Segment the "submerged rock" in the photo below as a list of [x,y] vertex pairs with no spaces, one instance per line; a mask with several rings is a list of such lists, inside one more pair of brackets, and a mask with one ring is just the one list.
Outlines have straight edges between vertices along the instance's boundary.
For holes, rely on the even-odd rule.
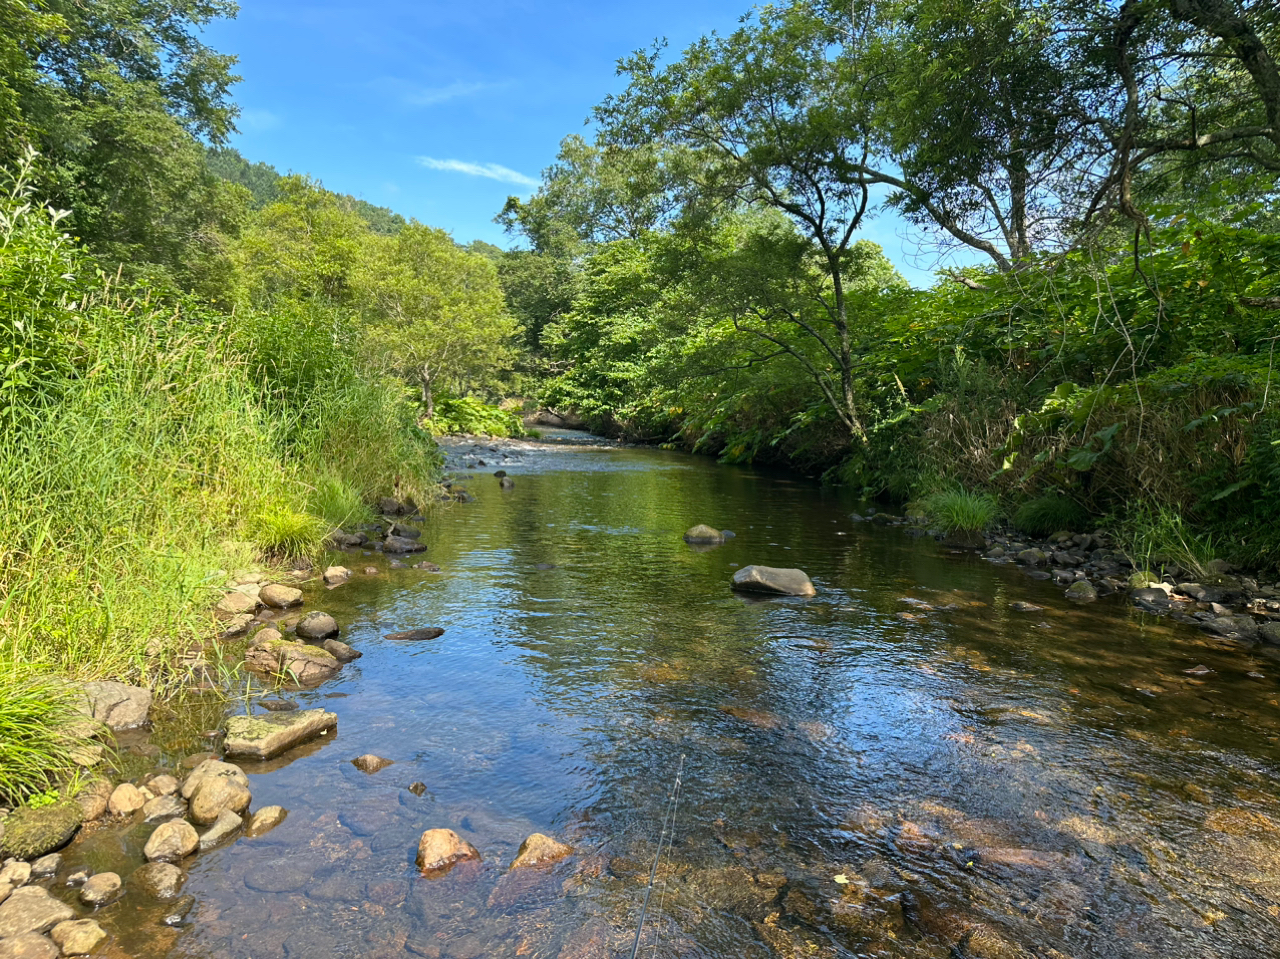
[[436,626],[417,629],[383,635],[385,639],[395,641],[419,641],[435,639],[444,634],[445,630]]
[[426,547],[415,540],[405,537],[392,535],[387,537],[383,543],[383,550],[387,553],[413,553],[426,551]]
[[177,897],[186,877],[181,868],[171,863],[158,861],[145,864],[134,871],[129,879],[129,886],[159,901],[168,901]]
[[721,531],[704,524],[699,524],[688,529],[683,536],[684,542],[692,544],[718,544],[723,542],[725,538]]
[[224,751],[228,757],[243,757],[261,760],[272,758],[293,747],[323,734],[337,725],[337,715],[321,709],[312,709],[283,713],[275,713],[265,716],[235,716],[226,721],[226,737]]
[[321,648],[328,652],[339,662],[344,664],[353,661],[362,657],[363,653],[336,639],[327,639],[321,644]]
[[29,932],[10,938],[0,940],[0,959],[56,959],[59,955],[59,949],[50,939],[43,935],[33,932]]
[[394,760],[389,759],[370,754],[365,754],[351,761],[356,768],[367,774],[373,774],[388,766],[394,764]]
[[331,566],[324,571],[323,578],[326,585],[330,587],[334,587],[346,583],[353,575],[351,570],[343,566]]
[[40,858],[31,864],[30,869],[31,876],[37,878],[47,877],[56,874],[62,865],[63,858],[60,853],[52,853]]
[[792,568],[773,568],[764,566],[750,565],[736,571],[732,578],[732,586],[736,591],[781,595],[808,597],[816,595],[816,591],[808,575],[801,570]]
[[1066,597],[1071,600],[1082,603],[1095,601],[1098,597],[1098,593],[1095,587],[1086,580],[1079,580],[1066,589]]
[[287,812],[282,806],[274,805],[260,809],[254,813],[246,829],[246,835],[254,837],[263,835],[283,822],[287,816]]
[[200,837],[199,848],[202,853],[226,841],[236,834],[243,827],[243,819],[229,808],[224,808],[218,815],[212,826]]
[[504,476],[499,478],[499,485],[502,490],[507,491],[514,489],[515,483],[513,479],[509,476]]
[[445,828],[425,830],[420,839],[416,857],[416,864],[424,874],[443,873],[459,862],[480,859],[480,854],[476,848],[458,836],[453,830]]

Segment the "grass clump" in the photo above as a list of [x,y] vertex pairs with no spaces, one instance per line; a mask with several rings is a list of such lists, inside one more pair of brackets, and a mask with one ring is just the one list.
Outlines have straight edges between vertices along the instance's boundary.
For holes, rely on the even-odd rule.
[[1119,536],[1126,545],[1126,550],[1136,569],[1159,569],[1165,566],[1175,566],[1200,578],[1213,578],[1211,563],[1221,555],[1214,538],[1208,534],[1197,534],[1179,513],[1168,508],[1147,508],[1132,511],[1119,525]]
[[951,490],[934,493],[923,500],[923,505],[931,519],[948,532],[980,532],[991,526],[1001,513],[998,502],[992,495],[961,490]]
[[1025,533],[1036,536],[1047,536],[1059,531],[1080,531],[1090,523],[1090,515],[1083,507],[1068,497],[1056,494],[1047,494],[1026,501],[1019,506],[1013,518],[1014,526]]
[[0,682],[5,692],[0,698],[0,804],[18,803],[44,794],[58,786],[58,771],[71,768],[78,739],[68,731],[74,724],[85,721],[75,705],[76,691],[70,684],[29,670],[11,667],[0,672]]

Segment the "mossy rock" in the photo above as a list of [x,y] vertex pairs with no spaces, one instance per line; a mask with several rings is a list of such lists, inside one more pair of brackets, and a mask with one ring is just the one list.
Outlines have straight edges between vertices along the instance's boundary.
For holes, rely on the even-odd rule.
[[67,844],[82,823],[82,810],[76,802],[63,801],[39,808],[22,807],[14,811],[5,821],[0,858],[13,857],[23,860],[32,860],[58,849]]

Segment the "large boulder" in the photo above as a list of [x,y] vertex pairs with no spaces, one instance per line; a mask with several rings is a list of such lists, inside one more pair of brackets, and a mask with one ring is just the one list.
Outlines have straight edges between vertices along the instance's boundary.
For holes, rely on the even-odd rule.
[[242,591],[233,589],[224,595],[215,606],[216,612],[232,616],[251,613],[257,609],[259,602],[257,598],[249,595]]
[[234,764],[210,758],[198,763],[180,787],[179,794],[183,799],[190,800],[208,780],[219,778],[233,780],[248,789],[249,780],[241,768]]
[[807,597],[816,595],[816,591],[808,575],[801,570],[790,568],[776,568],[754,565],[750,565],[737,570],[732,577],[732,586],[734,590],[744,592]]
[[445,828],[427,829],[421,836],[416,857],[417,866],[424,874],[443,873],[459,862],[480,859],[480,854],[475,847],[457,835],[453,830]]
[[169,862],[149,862],[135,870],[128,879],[131,888],[138,890],[152,898],[163,901],[171,900],[177,897],[186,877],[181,868]]
[[571,855],[573,851],[571,847],[541,833],[532,833],[521,845],[514,860],[511,864],[510,869],[548,864],[552,863]]
[[250,669],[273,676],[286,677],[298,686],[313,686],[333,677],[341,670],[341,664],[332,654],[321,648],[304,643],[287,641],[282,638],[257,642],[245,651],[245,663]]
[[295,631],[299,638],[313,642],[321,642],[327,639],[336,638],[339,634],[339,628],[337,622],[330,614],[318,611],[312,611],[297,624]]
[[252,798],[249,788],[236,777],[212,775],[204,778],[192,794],[190,801],[190,820],[199,825],[211,825],[218,821],[224,812],[239,813],[248,808]]
[[33,860],[59,849],[68,843],[81,824],[83,814],[79,804],[69,801],[62,801],[44,807],[34,808],[27,806],[18,808],[4,820],[4,832],[0,840],[0,859],[11,857],[24,860]]
[[172,820],[157,827],[148,840],[143,850],[144,858],[149,862],[177,862],[195,852],[199,845],[199,837],[194,827],[184,820]]
[[337,715],[319,708],[286,712],[276,712],[259,716],[235,716],[228,719],[225,726],[224,752],[229,757],[241,757],[259,760],[270,759],[300,744],[324,734],[337,726]]
[[692,526],[683,536],[684,542],[692,544],[716,544],[723,543],[725,538],[721,531],[704,524]]
[[85,700],[80,712],[114,730],[130,729],[147,724],[152,692],[145,688],[112,681],[96,681],[82,684]]
[[74,910],[39,886],[25,886],[12,892],[0,906],[0,940],[29,933],[44,933],[60,922],[77,918]]
[[265,605],[274,609],[285,609],[300,605],[304,602],[302,590],[281,584],[269,584],[260,589],[259,598]]

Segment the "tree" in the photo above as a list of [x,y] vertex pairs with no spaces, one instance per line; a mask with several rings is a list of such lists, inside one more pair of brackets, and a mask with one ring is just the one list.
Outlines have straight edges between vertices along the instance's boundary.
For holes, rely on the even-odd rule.
[[368,354],[374,363],[418,381],[427,418],[433,417],[435,393],[443,386],[458,393],[489,386],[513,359],[510,344],[515,325],[506,311],[495,267],[485,256],[460,248],[444,231],[412,222],[393,237],[373,237],[361,269],[358,295],[365,320],[365,335]]
[[838,386],[832,393],[833,408],[852,436],[864,441],[867,435],[855,387],[857,317],[851,314],[847,285],[855,235],[871,202],[868,163],[873,146],[867,84],[838,53],[839,33],[808,4],[797,4],[787,8],[764,7],[758,20],[723,38],[712,35],[693,44],[679,61],[661,68],[657,50],[633,54],[620,68],[631,80],[623,94],[606,99],[596,112],[606,141],[629,147],[652,141],[699,156],[686,207],[742,204],[772,207],[786,215],[817,252],[817,261],[829,286],[820,297],[820,313],[804,314],[782,308],[790,332],[786,337],[757,326],[752,329],[781,352],[803,363],[803,340],[818,345],[833,365]]

